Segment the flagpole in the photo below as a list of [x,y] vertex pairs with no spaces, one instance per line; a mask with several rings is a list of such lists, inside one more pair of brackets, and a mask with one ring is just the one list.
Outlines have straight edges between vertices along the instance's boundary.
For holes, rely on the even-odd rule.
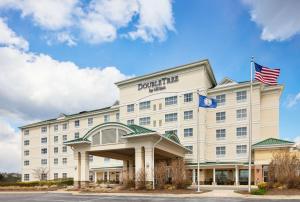
[[199,141],[199,109],[200,97],[198,89],[197,91],[198,102],[197,105],[197,192],[200,192],[200,159],[199,161],[200,156]]
[[252,66],[254,61],[254,57],[252,56],[250,64],[250,96],[249,117],[249,141],[248,160],[248,173],[249,171],[248,178],[248,191],[250,194],[251,190],[251,173],[252,151],[252,95],[253,85],[252,87],[253,81],[253,68]]

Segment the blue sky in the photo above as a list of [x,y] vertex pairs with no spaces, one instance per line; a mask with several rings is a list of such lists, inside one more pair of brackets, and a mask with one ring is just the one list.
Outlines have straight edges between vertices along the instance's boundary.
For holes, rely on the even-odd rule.
[[[31,0],[21,4],[18,0],[0,1],[0,55],[1,59],[0,68],[4,76],[0,81],[0,97],[0,128],[5,132],[0,132],[2,148],[17,144],[17,126],[35,121],[54,117],[61,112],[69,113],[106,106],[112,103],[118,96],[117,88],[113,87],[113,82],[135,75],[139,75],[207,58],[210,62],[218,81],[226,76],[238,81],[249,80],[250,57],[254,56],[257,62],[263,65],[281,68],[280,83],[284,84],[285,88],[281,98],[280,115],[280,137],[292,140],[299,138],[300,88],[299,78],[300,72],[300,41],[299,2],[292,0],[285,1],[231,0],[224,1],[214,0],[201,1],[197,0],[184,1],[180,0],[156,2],[132,0],[128,4],[117,1],[112,5],[106,1],[87,1],[71,0],[66,3],[58,1],[45,1],[45,4],[36,6]],[[19,162],[7,162],[8,166],[17,170]],[[109,88],[113,91],[106,95],[105,88]],[[106,98],[100,101],[93,98],[102,96]],[[10,137],[10,141],[6,142],[5,137]],[[90,89],[82,94],[82,89]],[[5,160],[0,158],[0,165]],[[0,169],[9,170],[7,166]]]

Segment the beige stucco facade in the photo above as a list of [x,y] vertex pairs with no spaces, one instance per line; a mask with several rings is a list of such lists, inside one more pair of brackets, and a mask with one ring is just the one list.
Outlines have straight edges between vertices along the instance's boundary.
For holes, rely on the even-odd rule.
[[[150,162],[155,158],[151,151],[154,147],[159,151],[163,151],[171,157],[180,156],[185,152],[184,157],[191,174],[191,178],[195,182],[198,155],[201,165],[200,180],[216,183],[216,177],[225,175],[237,184],[240,170],[247,169],[249,142],[250,82],[237,82],[227,78],[217,83],[208,60],[197,62],[130,79],[116,83],[120,91],[119,103],[107,108],[70,115],[62,115],[55,119],[32,124],[22,127],[22,157],[23,165],[22,170],[23,180],[36,180],[33,173],[33,169],[41,167],[48,167],[48,179],[53,179],[57,173],[59,179],[64,176],[78,178],[78,152],[81,152],[81,176],[85,176],[80,181],[113,179],[120,178],[122,168],[130,169],[129,163],[135,159],[135,166],[140,167],[148,165],[149,173],[153,166]],[[267,86],[254,81],[252,97],[252,145],[268,138],[279,138],[279,106],[281,93],[283,89],[283,85]],[[125,143],[119,143],[95,146],[91,144],[67,146],[67,152],[63,152],[64,142],[75,139],[75,133],[79,133],[79,137],[85,137],[90,129],[102,123],[118,122],[125,125],[135,124],[154,131],[157,137],[142,137],[135,139],[124,138]],[[213,109],[198,108],[198,94],[218,99],[218,107]],[[179,138],[180,145],[164,142],[153,147],[157,138],[172,131]],[[269,162],[272,154],[264,154],[260,151],[253,150],[254,165],[262,165]],[[119,158],[109,151],[122,148],[129,157],[123,156]],[[180,151],[176,153],[181,144],[193,152]],[[143,147],[143,160],[137,160],[135,156],[141,153]],[[41,137],[47,137],[47,143],[41,143]],[[41,148],[47,148],[47,154],[41,154]],[[47,164],[41,165],[42,159],[47,159]],[[42,132],[42,127],[47,127],[47,132]],[[67,163],[63,164],[63,158],[67,158]],[[68,125],[67,129],[63,129],[64,123]],[[79,120],[79,126],[75,126],[75,122]],[[25,145],[25,140],[29,140],[29,145]],[[54,164],[54,159],[58,159],[58,164]],[[55,136],[58,136],[58,141],[54,141]],[[53,152],[58,146],[58,153]],[[29,155],[25,155],[25,151],[29,151]],[[29,165],[25,165],[25,161],[29,161]],[[92,141],[92,134],[88,140]],[[63,141],[64,135],[68,137]],[[149,180],[153,179],[151,174]]]

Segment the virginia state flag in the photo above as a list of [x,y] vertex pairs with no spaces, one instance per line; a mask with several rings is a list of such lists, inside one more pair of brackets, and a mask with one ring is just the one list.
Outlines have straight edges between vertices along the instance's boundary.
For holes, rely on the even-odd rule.
[[215,99],[209,98],[205,96],[201,95],[199,95],[199,107],[208,108],[216,108],[217,106],[217,101]]

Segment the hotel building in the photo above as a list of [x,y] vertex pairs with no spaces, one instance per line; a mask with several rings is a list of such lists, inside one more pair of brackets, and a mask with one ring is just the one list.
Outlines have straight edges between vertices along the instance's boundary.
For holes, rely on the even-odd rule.
[[[119,100],[112,106],[91,111],[85,111],[74,114],[61,114],[56,118],[20,127],[22,132],[22,181],[32,181],[41,179],[74,178],[75,183],[82,186],[86,185],[90,181],[121,181],[124,170],[133,180],[142,168],[147,172],[147,181],[153,182],[154,170],[155,163],[159,160],[166,160],[179,157],[183,157],[186,163],[190,179],[193,183],[197,182],[197,157],[200,161],[200,180],[202,184],[247,184],[248,178],[248,166],[250,98],[250,81],[239,82],[226,78],[217,83],[212,69],[208,60],[196,62],[125,80],[116,83],[120,92]],[[269,86],[254,81],[252,97],[252,182],[255,184],[262,181],[267,181],[268,165],[271,160],[273,151],[280,150],[297,150],[293,142],[279,139],[279,109],[280,97],[283,90],[283,85]],[[198,94],[205,95],[216,99],[218,104],[217,109],[198,108]],[[46,171],[40,177],[36,175],[36,170],[42,168]]]

